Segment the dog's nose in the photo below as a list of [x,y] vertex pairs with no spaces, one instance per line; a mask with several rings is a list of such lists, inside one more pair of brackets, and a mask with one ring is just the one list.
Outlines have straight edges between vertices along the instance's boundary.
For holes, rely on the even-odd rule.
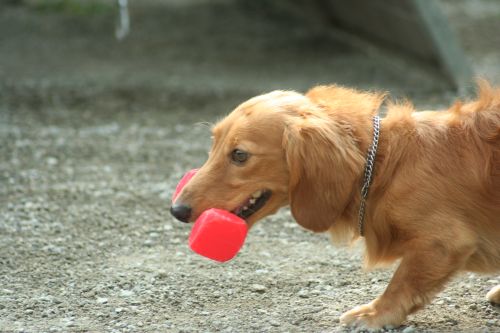
[[171,214],[177,219],[182,222],[189,222],[189,218],[191,217],[191,207],[187,205],[181,204],[173,204],[171,208],[170,209]]

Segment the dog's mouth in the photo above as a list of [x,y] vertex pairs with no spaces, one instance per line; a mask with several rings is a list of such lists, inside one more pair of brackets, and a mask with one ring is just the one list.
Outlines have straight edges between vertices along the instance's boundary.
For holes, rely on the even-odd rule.
[[247,220],[251,216],[263,207],[269,199],[273,193],[269,190],[258,190],[251,195],[243,204],[231,212],[243,219]]

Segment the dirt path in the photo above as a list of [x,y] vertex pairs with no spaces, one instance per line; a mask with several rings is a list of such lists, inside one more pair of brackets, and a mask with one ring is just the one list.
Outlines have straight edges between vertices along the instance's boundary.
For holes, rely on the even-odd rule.
[[[113,39],[114,12],[104,3],[82,8],[40,8],[32,4],[20,7],[0,5],[0,331],[233,332],[329,332],[346,331],[338,322],[338,315],[352,307],[369,301],[384,290],[393,269],[363,273],[360,250],[335,249],[324,235],[314,235],[295,225],[287,209],[261,222],[249,235],[246,245],[236,259],[222,266],[192,254],[187,245],[188,226],[173,221],[166,209],[175,184],[185,170],[203,164],[209,144],[209,131],[197,122],[213,122],[243,100],[255,94],[277,88],[304,90],[313,84],[334,82],[393,91],[397,95],[411,96],[419,107],[441,107],[456,97],[428,74],[362,53],[324,33],[319,23],[309,24],[293,7],[287,9],[264,6],[264,2],[214,1],[138,1],[132,12],[132,35],[120,44]],[[398,332],[500,332],[500,309],[487,303],[484,297],[489,288],[500,282],[498,277],[467,274],[457,278],[430,306],[412,317]],[[476,71],[500,84],[500,40],[491,31],[500,31],[500,4],[496,1],[449,1],[442,3],[461,34]]]

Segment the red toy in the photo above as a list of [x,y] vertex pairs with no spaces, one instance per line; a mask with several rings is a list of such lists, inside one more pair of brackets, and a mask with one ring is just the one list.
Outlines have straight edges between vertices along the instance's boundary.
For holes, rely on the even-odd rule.
[[204,211],[196,221],[189,237],[189,245],[192,250],[197,253],[208,258],[221,262],[227,261],[233,258],[241,248],[245,240],[248,230],[245,221],[237,216],[227,211],[219,209],[214,208]]
[[[203,212],[196,221],[191,231],[189,238],[189,245],[192,250],[197,253],[208,258],[221,262],[227,261],[233,258],[241,248],[244,243],[248,230],[246,222],[236,215],[221,209],[212,208]],[[199,169],[194,169],[187,172],[180,181],[176,188],[172,201],[173,203],[182,189],[196,173]]]
[[176,187],[174,194],[172,198],[172,203],[174,203],[177,197],[181,191],[184,186],[190,181],[197,172],[200,169],[193,169],[189,171],[185,173],[185,174],[179,182],[177,186]]

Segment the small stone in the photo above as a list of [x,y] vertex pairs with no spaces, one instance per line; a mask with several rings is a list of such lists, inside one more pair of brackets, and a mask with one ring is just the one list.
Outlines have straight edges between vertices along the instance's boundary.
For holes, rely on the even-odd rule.
[[297,293],[299,297],[304,298],[308,298],[309,296],[309,294],[307,290],[303,289],[302,289]]
[[266,286],[259,284],[252,284],[250,287],[251,291],[260,293],[264,293],[267,289]]
[[97,298],[96,302],[100,304],[106,304],[108,301],[108,299],[103,297],[102,298],[100,297],[98,298]]
[[73,318],[71,317],[65,317],[67,318],[63,318],[64,324],[67,327],[74,327],[76,325]]
[[117,313],[120,313],[124,311],[124,309],[122,308],[115,308],[115,310],[113,310]]
[[448,323],[453,326],[454,326],[458,325],[458,321],[454,319],[450,318],[451,319],[447,319],[447,323]]
[[155,239],[156,239],[160,237],[160,234],[156,232],[151,232],[149,235],[150,238]]
[[487,321],[486,324],[488,326],[493,326],[497,325],[498,321],[497,319],[491,319]]
[[182,242],[180,238],[172,238],[170,241],[171,244],[181,244],[181,242]]
[[417,330],[412,326],[409,326],[405,328],[402,332],[403,333],[413,333]]
[[258,330],[260,327],[260,323],[258,322],[252,322],[254,323],[250,323],[250,327],[256,330]]
[[47,164],[50,166],[54,166],[58,164],[58,159],[54,157],[48,157],[46,160]]
[[303,322],[307,320],[307,318],[305,317],[301,317],[294,319],[292,322],[293,325],[299,325]]
[[281,325],[278,321],[274,320],[272,320],[268,323],[271,323],[269,324],[275,327],[279,327]]
[[164,278],[168,276],[168,272],[166,270],[162,269],[160,269],[160,271],[159,269],[155,275],[155,277],[160,278]]
[[135,293],[133,291],[129,290],[121,290],[120,292],[120,296],[123,297],[130,297],[135,295]]

